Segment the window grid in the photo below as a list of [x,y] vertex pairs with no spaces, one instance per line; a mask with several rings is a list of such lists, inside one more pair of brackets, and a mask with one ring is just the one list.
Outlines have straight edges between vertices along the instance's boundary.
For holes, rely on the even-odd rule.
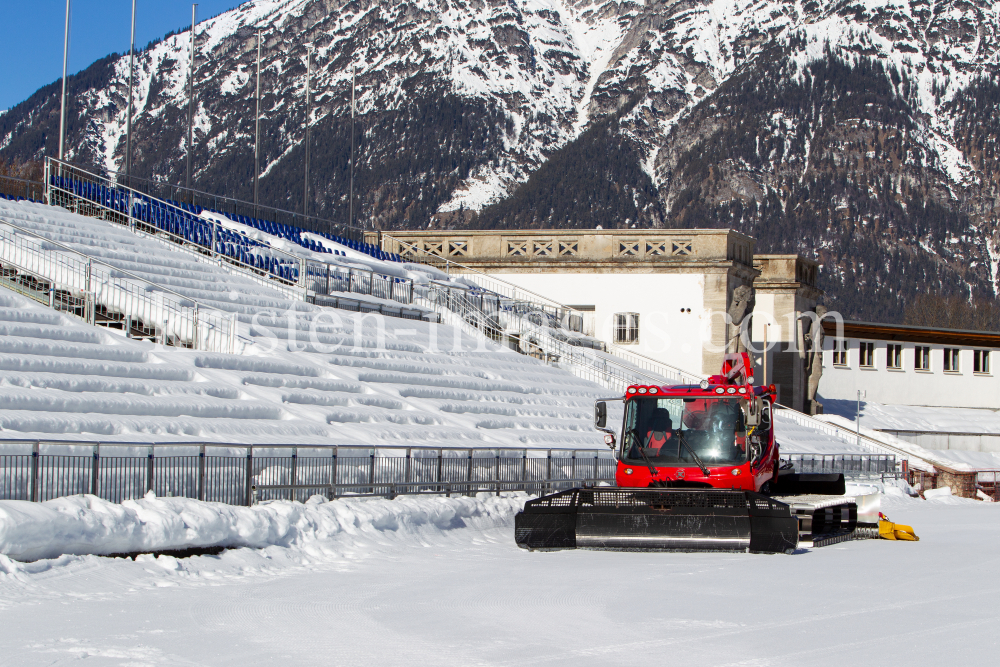
[[616,313],[615,318],[614,339],[616,344],[634,344],[638,343],[639,337],[639,313]]
[[943,348],[943,370],[946,372],[960,372],[959,361],[959,348]]
[[839,366],[847,366],[847,359],[848,341],[841,339],[834,339],[833,360],[833,364]]
[[902,369],[902,345],[898,344],[887,344],[887,368],[895,370],[899,370]]
[[990,350],[974,350],[974,365],[973,372],[979,374],[990,374]]
[[865,368],[874,368],[874,342],[859,342],[859,366]]
[[914,351],[914,368],[917,370],[926,371],[930,371],[930,346],[915,346]]

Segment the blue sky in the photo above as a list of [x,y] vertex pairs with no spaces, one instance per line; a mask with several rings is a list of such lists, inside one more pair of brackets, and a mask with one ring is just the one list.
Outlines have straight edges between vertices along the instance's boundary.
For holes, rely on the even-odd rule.
[[[9,108],[24,100],[41,87],[59,79],[62,73],[65,0],[1,0],[4,28],[0,34],[0,110]],[[124,53],[128,50],[130,34],[131,0],[72,0],[69,64],[69,73],[81,71],[96,60],[113,52]],[[190,26],[191,0],[137,0],[136,33],[137,49],[173,30]],[[209,18],[241,4],[238,0],[202,0],[198,5],[198,21]]]

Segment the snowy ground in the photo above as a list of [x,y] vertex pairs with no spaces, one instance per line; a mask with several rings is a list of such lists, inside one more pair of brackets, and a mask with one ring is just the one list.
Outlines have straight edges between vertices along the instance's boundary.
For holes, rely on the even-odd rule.
[[231,550],[219,556],[125,560],[71,556],[26,564],[0,559],[0,664],[35,665],[91,664],[96,665],[358,665],[595,665],[618,664],[725,665],[937,665],[990,662],[996,653],[1000,580],[995,547],[1000,537],[999,506],[954,498],[924,501],[895,496],[885,498],[884,509],[897,522],[913,524],[921,542],[858,541],[783,556],[625,553],[582,551],[529,553],[514,547],[511,523],[516,499],[483,498],[337,501],[342,528],[329,535],[304,535],[287,546]]
[[[861,402],[861,421],[863,426],[875,429],[960,433],[1000,433],[1000,412],[986,409],[934,407],[880,404],[873,402]],[[834,414],[853,421],[857,414],[857,403],[854,401],[826,399],[823,404],[827,414]]]

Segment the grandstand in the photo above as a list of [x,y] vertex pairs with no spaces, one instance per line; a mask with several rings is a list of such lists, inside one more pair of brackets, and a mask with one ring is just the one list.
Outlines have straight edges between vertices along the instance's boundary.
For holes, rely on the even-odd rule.
[[[167,199],[162,200],[121,187],[108,186],[78,178],[53,174],[48,178],[53,186],[122,214],[129,215],[129,202],[131,201],[131,217],[173,234],[183,237],[198,245],[208,245],[211,239],[210,224],[202,217],[205,212],[223,216],[233,222],[294,243],[313,252],[347,256],[340,247],[368,255],[381,261],[404,262],[398,254],[384,252],[376,246],[320,231],[310,231],[286,224],[199,206]],[[222,242],[241,247],[235,253],[249,255],[242,246],[255,245],[229,236]],[[231,255],[223,249],[217,249],[220,254]]]

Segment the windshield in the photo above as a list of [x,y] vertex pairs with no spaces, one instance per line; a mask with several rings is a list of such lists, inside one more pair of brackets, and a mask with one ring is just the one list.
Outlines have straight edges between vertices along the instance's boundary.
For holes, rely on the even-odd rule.
[[623,459],[640,464],[645,461],[638,449],[641,445],[650,463],[678,467],[697,466],[699,457],[707,466],[738,465],[747,462],[743,420],[738,398],[649,398],[632,399],[627,402],[622,442]]

